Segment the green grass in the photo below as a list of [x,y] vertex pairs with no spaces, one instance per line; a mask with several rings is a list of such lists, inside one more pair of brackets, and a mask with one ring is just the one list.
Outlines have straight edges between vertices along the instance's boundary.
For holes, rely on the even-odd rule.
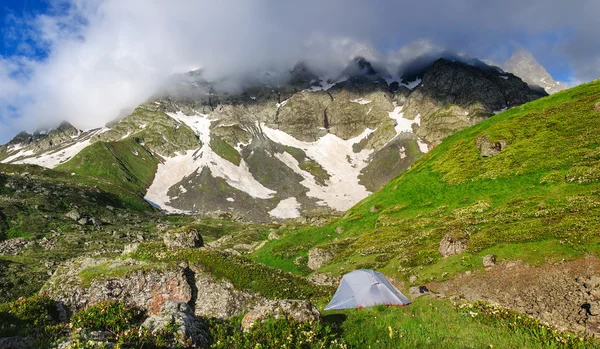
[[[351,209],[340,219],[322,227],[309,227],[285,232],[281,239],[270,242],[253,257],[257,261],[297,273],[306,272],[293,262],[296,258],[305,256],[310,248],[317,246],[333,251],[336,256],[330,264],[320,270],[338,275],[357,268],[379,269],[399,279],[406,279],[413,273],[426,276],[430,280],[440,280],[466,270],[481,268],[481,256],[490,253],[498,254],[500,260],[521,260],[531,264],[578,258],[587,254],[600,255],[600,236],[596,233],[600,223],[600,149],[600,115],[594,111],[594,104],[600,100],[600,81],[586,84],[516,107],[451,136],[422,158],[411,168]],[[437,250],[441,239],[448,233],[468,239],[467,252],[444,260]],[[490,141],[505,141],[509,144],[499,155],[489,158],[481,157],[475,140],[486,135]],[[341,235],[334,232],[338,225],[345,230]]]
[[210,141],[210,146],[213,151],[223,158],[227,160],[238,167],[241,161],[241,156],[239,152],[225,141],[218,137],[212,137]]
[[415,299],[414,304],[404,307],[391,307],[379,306],[360,310],[328,311],[323,313],[323,321],[334,328],[351,348],[502,348],[589,348],[598,347],[597,343],[573,335],[556,333],[531,318],[501,309],[482,305],[469,306],[461,309],[453,306],[448,301],[426,297]]
[[[97,142],[87,147],[68,162],[57,167],[56,170],[79,175],[87,178],[88,182],[94,182],[108,191],[112,191],[125,198],[127,202],[138,201],[143,201],[143,196],[147,188],[152,182],[159,160],[151,153],[133,139],[129,138],[116,142]],[[136,208],[147,206],[145,202],[135,203]]]
[[258,293],[270,299],[302,299],[322,301],[328,298],[334,290],[330,287],[317,287],[304,279],[281,270],[262,265],[242,256],[237,256],[213,250],[199,249],[181,249],[168,252],[162,244],[155,243],[141,244],[137,251],[130,256],[135,259],[153,262],[175,262],[184,261],[194,264],[217,278],[228,279],[238,289],[246,290]]

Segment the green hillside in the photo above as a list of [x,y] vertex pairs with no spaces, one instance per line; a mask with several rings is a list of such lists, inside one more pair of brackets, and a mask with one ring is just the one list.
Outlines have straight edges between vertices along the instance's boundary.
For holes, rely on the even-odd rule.
[[[334,259],[320,270],[338,274],[358,268],[376,268],[403,280],[417,269],[420,281],[440,280],[452,277],[455,273],[484,267],[480,257],[494,252],[500,260],[520,260],[534,264],[555,260],[572,259],[588,254],[599,255],[600,199],[600,81],[595,81],[513,108],[450,137],[417,162],[413,167],[355,206],[341,218],[324,226],[282,231],[283,238],[270,242],[254,256],[259,261],[298,273],[308,270],[295,258],[306,256],[309,249],[318,246],[335,253]],[[447,234],[452,239],[466,241],[467,251],[444,259],[438,250],[441,241]],[[485,138],[493,144],[507,144],[497,156],[483,157],[476,143]]]
[[86,177],[91,181],[108,191],[113,192],[121,197],[135,208],[148,208],[147,204],[142,200],[147,188],[152,183],[159,159],[139,144],[132,137],[116,142],[97,142],[86,148],[69,161],[59,166],[55,170],[72,173]]

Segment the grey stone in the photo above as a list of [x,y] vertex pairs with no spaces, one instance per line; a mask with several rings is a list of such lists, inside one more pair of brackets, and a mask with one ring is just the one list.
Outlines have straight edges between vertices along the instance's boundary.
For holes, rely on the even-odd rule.
[[0,349],[28,349],[34,347],[35,341],[30,337],[22,337],[16,336],[14,337],[10,337],[0,338]]
[[18,238],[9,239],[4,241],[0,241],[0,255],[18,255],[22,249],[28,246],[32,242],[30,242],[24,238],[20,237]]
[[430,294],[430,293],[429,289],[425,286],[415,286],[409,288],[409,294],[413,299],[426,295]]
[[72,210],[65,214],[65,216],[75,221],[78,221],[81,217],[81,216],[80,212],[76,209],[72,209]]
[[476,146],[480,151],[480,155],[483,157],[492,157],[497,155],[505,149],[508,144],[505,140],[501,140],[496,142],[490,142],[487,136],[482,136],[477,138],[476,142]]
[[343,227],[339,226],[337,227],[336,228],[336,233],[338,234],[342,234],[344,231]]
[[307,266],[312,270],[316,270],[320,268],[327,263],[332,260],[334,256],[331,252],[321,248],[314,248],[310,250],[309,249]]
[[160,314],[149,316],[141,326],[149,330],[153,333],[163,331],[169,328],[175,327],[174,343],[170,343],[169,347],[177,347],[182,346],[189,347],[193,346],[198,347],[207,347],[209,342],[207,333],[203,330],[201,330],[199,324],[194,316],[194,313],[188,304],[183,302],[176,302],[170,301],[163,304]]
[[496,265],[496,255],[492,254],[485,255],[482,259],[483,266],[487,268],[488,267],[492,267]]
[[126,244],[122,253],[124,255],[125,255],[136,252],[139,247],[140,244],[138,243],[132,243],[130,244]]
[[466,250],[468,238],[464,237],[458,238],[449,233],[445,235],[445,237],[441,240],[439,249],[438,249],[442,257],[446,257],[464,252]]
[[600,113],[600,102],[597,102],[596,104],[595,102],[594,111]]
[[203,246],[203,241],[202,237],[198,231],[194,229],[179,229],[181,230],[176,230],[165,233],[163,240],[168,249],[171,250],[182,248],[195,248]]
[[265,305],[257,307],[245,315],[242,321],[242,327],[244,331],[249,330],[256,323],[268,318],[289,318],[298,322],[316,322],[320,321],[320,314],[317,308],[309,302],[301,300],[280,300],[278,301],[272,301]]

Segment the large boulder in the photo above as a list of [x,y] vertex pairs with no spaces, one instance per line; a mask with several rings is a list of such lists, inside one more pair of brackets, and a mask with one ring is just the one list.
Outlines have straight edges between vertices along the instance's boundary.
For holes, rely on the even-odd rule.
[[160,313],[162,305],[165,301],[188,302],[192,299],[192,289],[188,282],[184,268],[165,264],[158,265],[129,259],[119,260],[101,258],[95,259],[88,257],[84,257],[68,261],[59,266],[53,275],[42,288],[40,292],[47,295],[51,298],[64,303],[70,309],[74,311],[84,308],[89,305],[108,300],[118,300],[145,310],[152,314]]
[[257,307],[245,315],[242,321],[242,328],[246,331],[250,329],[254,324],[268,318],[273,318],[277,319],[282,318],[287,318],[299,322],[313,322],[320,321],[320,314],[317,308],[309,302],[300,300],[280,300],[269,302],[268,304]]
[[509,144],[505,140],[501,140],[496,142],[490,142],[487,136],[482,136],[477,138],[476,143],[477,148],[480,150],[480,155],[483,157],[492,157],[497,155]]
[[198,316],[220,318],[225,318],[246,312],[253,307],[262,304],[266,301],[262,296],[244,291],[235,289],[232,283],[226,280],[216,280],[211,274],[194,269],[195,286],[197,294],[195,305],[195,314]]
[[202,237],[199,232],[195,229],[187,228],[180,229],[171,231],[165,233],[163,240],[168,249],[171,250],[182,248],[195,248],[203,246],[203,241]]
[[208,334],[200,328],[200,325],[194,316],[194,312],[187,303],[169,301],[162,305],[160,314],[149,316],[141,326],[149,330],[154,334],[166,331],[174,331],[174,343],[170,343],[169,347],[178,347],[182,346],[187,347],[206,347],[208,344]]
[[333,259],[334,256],[331,252],[321,248],[314,248],[309,251],[308,256],[308,260],[307,264],[310,269],[315,270],[319,269]]
[[442,257],[446,257],[464,252],[467,247],[468,238],[461,236],[456,236],[453,234],[449,233],[444,236],[440,243],[439,251]]

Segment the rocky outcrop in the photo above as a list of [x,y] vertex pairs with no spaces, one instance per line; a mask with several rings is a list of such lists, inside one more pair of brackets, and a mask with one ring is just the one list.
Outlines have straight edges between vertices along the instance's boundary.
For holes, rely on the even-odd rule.
[[63,302],[70,310],[77,310],[102,301],[111,300],[118,300],[123,301],[127,304],[147,310],[151,314],[160,314],[162,305],[167,301],[188,302],[192,299],[192,289],[187,280],[184,268],[165,265],[156,265],[129,259],[123,260],[96,259],[85,257],[65,262],[59,267],[54,274],[45,284],[40,292],[47,295],[53,299]]
[[165,232],[163,239],[164,243],[169,250],[173,250],[183,248],[195,248],[203,246],[203,240],[201,235],[196,229],[188,228],[181,229]]
[[259,295],[235,289],[232,283],[226,280],[217,280],[211,275],[194,267],[195,291],[197,295],[195,302],[195,314],[199,316],[218,318],[225,318],[246,312],[254,306],[264,303],[265,299]]
[[32,348],[35,344],[35,340],[30,337],[22,337],[16,336],[13,337],[0,338],[0,349],[27,349]]
[[425,295],[429,295],[430,293],[429,289],[425,286],[414,286],[409,288],[409,294],[412,299],[414,299]]
[[556,263],[549,263],[539,266],[532,266],[521,263],[506,263],[489,269],[484,273],[472,273],[468,275],[463,274],[455,279],[442,283],[433,283],[428,285],[430,289],[449,295],[459,295],[471,301],[481,300],[490,303],[494,303],[510,309],[515,310],[556,326],[564,330],[570,330],[589,334],[600,335],[600,313],[600,260],[594,257],[588,257],[575,261]]
[[480,155],[483,157],[492,157],[497,155],[505,149],[508,144],[505,140],[501,140],[496,142],[490,142],[487,136],[482,136],[477,138],[476,142],[476,146],[480,151]]
[[256,306],[265,302],[264,298],[259,295],[235,289],[232,283],[224,279],[220,280],[202,270],[201,265],[174,265],[167,263],[150,263],[126,259],[97,259],[86,257],[68,261],[62,264],[45,284],[40,292],[64,304],[73,311],[75,311],[104,300],[118,300],[145,310],[150,314],[161,314],[164,305],[168,302],[187,303],[197,316],[224,318],[243,313]]
[[458,237],[451,233],[447,233],[444,237],[440,242],[439,251],[442,257],[446,257],[461,253],[466,250],[468,238],[462,236]]
[[170,343],[169,347],[192,347],[207,347],[209,342],[207,333],[200,329],[200,325],[194,316],[194,313],[187,303],[169,301],[162,305],[160,314],[149,316],[141,326],[147,329],[153,334],[163,332],[166,330],[174,332],[174,343]]
[[546,95],[543,91],[533,90],[519,78],[511,74],[506,74],[495,68],[483,65],[477,67],[456,61],[454,62],[443,59],[439,59],[427,70],[423,77],[422,82],[409,96],[403,108],[404,116],[410,119],[420,119],[420,126],[416,133],[430,144],[438,144],[442,139],[455,132],[479,122],[492,115],[496,111],[533,100]]
[[20,237],[6,240],[0,242],[0,255],[19,255],[20,251],[32,243],[24,238]]
[[320,248],[314,248],[309,251],[308,256],[308,260],[307,264],[310,269],[315,270],[319,269],[333,259],[334,255],[330,251]]
[[281,300],[277,301],[272,301],[265,305],[257,307],[245,315],[242,321],[242,329],[246,331],[250,329],[256,323],[268,318],[287,318],[299,322],[315,322],[320,321],[320,314],[317,308],[312,304],[310,302],[298,300]]
[[594,107],[594,111],[600,113],[600,102],[596,102],[598,103],[595,103]]

